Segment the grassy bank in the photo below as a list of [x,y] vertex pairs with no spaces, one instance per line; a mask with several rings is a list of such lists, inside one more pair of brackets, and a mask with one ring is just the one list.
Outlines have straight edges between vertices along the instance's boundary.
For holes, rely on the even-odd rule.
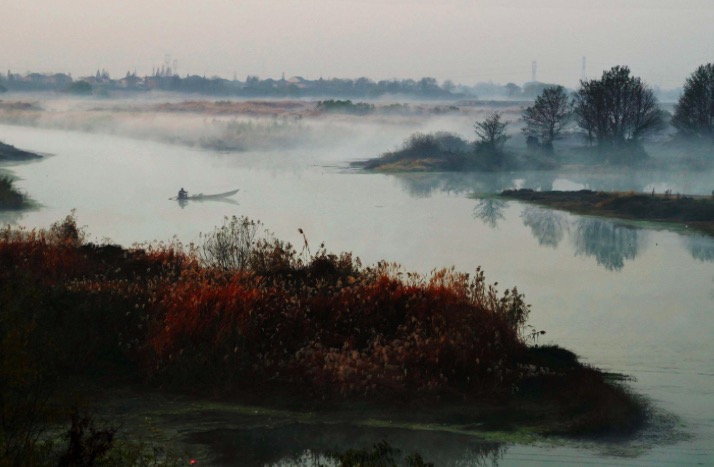
[[111,386],[124,384],[185,393],[194,396],[324,413],[352,411],[353,417],[387,417],[407,423],[458,423],[472,431],[525,429],[534,433],[588,434],[606,432],[629,433],[641,424],[645,412],[636,398],[595,369],[581,365],[573,354],[557,347],[533,347],[537,335],[526,326],[529,308],[515,288],[499,294],[479,269],[471,275],[444,269],[425,278],[384,262],[367,268],[346,252],[337,256],[321,249],[311,255],[307,246],[302,253],[262,232],[261,223],[234,218],[208,236],[201,247],[193,250],[174,243],[133,248],[87,243],[72,216],[44,231],[4,230],[0,236],[0,335],[2,374],[0,409],[4,420],[0,443],[7,459],[32,448],[39,438],[15,436],[30,426],[24,414],[33,413],[35,421],[51,415],[45,395],[80,378]]
[[701,231],[714,236],[714,196],[691,196],[667,193],[663,194],[654,194],[607,192],[598,192],[589,190],[571,191],[535,191],[527,189],[506,190],[501,193],[502,197],[530,202],[581,214],[677,224]]

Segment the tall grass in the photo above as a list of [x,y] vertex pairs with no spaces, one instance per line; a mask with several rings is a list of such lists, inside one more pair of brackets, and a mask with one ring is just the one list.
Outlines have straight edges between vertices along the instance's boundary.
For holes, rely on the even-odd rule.
[[[48,302],[33,311],[38,333],[58,347],[52,352],[58,366],[69,372],[119,364],[138,369],[143,376],[185,385],[199,378],[219,384],[289,384],[320,396],[396,396],[402,394],[436,394],[455,390],[478,394],[511,390],[514,357],[525,346],[521,332],[529,309],[516,289],[499,294],[494,287],[486,284],[483,270],[471,275],[448,270],[437,271],[428,276],[406,273],[384,262],[367,268],[349,254],[328,254],[323,248],[311,256],[298,253],[289,243],[243,237],[243,258],[236,263],[209,262],[196,251],[175,244],[125,250],[116,246],[85,244],[71,216],[47,231],[17,231],[7,228],[0,239],[0,256],[6,281],[15,281],[21,290],[36,286]],[[252,231],[257,224],[242,218],[234,227]]]
[[[0,448],[16,454],[32,447],[46,411],[41,399],[56,381],[77,376],[125,381],[145,380],[165,387],[200,392],[238,393],[255,397],[290,394],[293,400],[322,400],[415,401],[505,399],[547,377],[555,394],[562,370],[534,360],[526,344],[529,307],[516,288],[499,293],[479,267],[472,275],[445,268],[423,275],[403,271],[398,265],[384,262],[366,267],[349,253],[333,254],[320,247],[315,253],[297,252],[290,243],[252,234],[260,223],[244,218],[233,219],[206,238],[209,243],[219,235],[236,235],[242,252],[239,261],[223,262],[220,249],[230,252],[234,245],[223,241],[209,258],[199,248],[178,243],[148,245],[126,249],[118,246],[89,244],[72,214],[46,230],[5,229],[0,234],[0,367]],[[603,402],[628,399],[619,392],[612,397],[598,399],[596,384],[590,392],[574,392]],[[606,410],[596,422],[606,425],[617,410]],[[591,371],[589,380],[604,386],[602,377]],[[569,398],[566,404],[580,408],[582,400]],[[38,413],[29,421],[22,414]]]

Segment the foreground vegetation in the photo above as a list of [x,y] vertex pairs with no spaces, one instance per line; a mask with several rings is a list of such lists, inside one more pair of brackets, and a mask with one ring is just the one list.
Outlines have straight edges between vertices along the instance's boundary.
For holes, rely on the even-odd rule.
[[404,418],[453,415],[505,429],[526,426],[540,433],[628,432],[637,428],[645,416],[641,403],[599,371],[579,364],[573,354],[557,347],[530,346],[541,333],[525,325],[530,308],[515,288],[499,294],[478,268],[473,276],[443,269],[425,278],[384,262],[367,268],[349,254],[311,253],[306,239],[302,253],[268,234],[257,221],[233,218],[207,237],[199,248],[159,244],[127,249],[114,245],[88,243],[71,215],[47,230],[30,231],[7,228],[0,237],[0,374],[0,446],[2,457],[17,461],[35,456],[42,445],[41,427],[57,413],[67,413],[57,389],[87,378],[101,385],[138,384],[196,395],[320,410],[336,410],[346,403],[394,409]]
[[679,195],[668,192],[663,194],[613,193],[585,190],[564,192],[560,191],[535,191],[528,189],[502,191],[501,196],[535,203],[582,214],[679,224],[714,235],[714,192],[712,197]]

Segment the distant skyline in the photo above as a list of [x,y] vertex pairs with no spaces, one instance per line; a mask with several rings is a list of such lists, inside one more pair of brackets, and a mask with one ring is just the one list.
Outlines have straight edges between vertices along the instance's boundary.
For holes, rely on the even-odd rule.
[[79,78],[105,68],[115,79],[130,71],[145,75],[162,66],[168,56],[172,68],[176,60],[178,73],[244,79],[248,74],[271,79],[299,75],[309,79],[367,77],[374,80],[430,77],[468,85],[486,81],[522,84],[532,79],[532,61],[537,61],[537,80],[576,87],[581,75],[582,56],[587,58],[586,77],[593,78],[615,65],[626,65],[649,84],[669,88],[678,88],[697,66],[714,61],[714,4],[711,0],[267,0],[183,2],[167,0],[125,0],[117,3],[92,0],[48,0],[28,1],[0,0],[3,22],[0,35],[3,45],[0,66],[14,72],[65,72]]

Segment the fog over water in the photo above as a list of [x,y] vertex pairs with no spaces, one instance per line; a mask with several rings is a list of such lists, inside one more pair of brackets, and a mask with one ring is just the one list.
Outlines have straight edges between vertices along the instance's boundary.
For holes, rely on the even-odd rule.
[[[469,138],[474,114],[373,119],[304,117],[275,125],[276,120],[142,112],[109,112],[104,104],[86,108],[58,101],[34,121],[35,127],[0,124],[0,140],[48,155],[44,160],[8,168],[19,177],[17,184],[42,206],[19,214],[0,214],[0,222],[31,227],[45,227],[75,209],[79,223],[87,226],[91,238],[129,245],[153,240],[195,242],[232,214],[261,220],[277,237],[299,245],[302,239],[296,229],[303,228],[313,248],[324,241],[329,251],[351,251],[369,265],[382,259],[401,263],[408,270],[427,273],[433,269],[453,266],[466,273],[482,265],[490,282],[499,282],[499,288],[517,286],[532,305],[531,325],[548,333],[540,341],[562,344],[595,366],[635,378],[627,384],[652,400],[655,415],[647,429],[633,440],[558,445],[488,445],[471,438],[436,433],[419,438],[410,431],[365,429],[347,425],[327,433],[322,426],[256,424],[255,430],[233,432],[212,421],[183,441],[210,447],[228,457],[253,452],[257,463],[278,463],[279,458],[262,457],[267,445],[282,455],[321,448],[329,441],[339,448],[358,438],[368,445],[384,437],[400,447],[421,446],[426,458],[454,465],[500,460],[501,465],[528,465],[542,461],[613,463],[621,465],[706,463],[714,458],[714,412],[711,405],[714,298],[714,240],[686,229],[586,217],[485,197],[507,188],[625,190],[708,194],[711,190],[712,171],[632,171],[563,173],[523,172],[492,174],[426,173],[396,174],[361,173],[349,167],[349,162],[389,150],[414,131],[451,130]],[[200,145],[206,137],[221,134],[234,119],[250,123],[266,145],[243,151],[214,151]],[[182,185],[190,192],[216,193],[238,188],[240,192],[227,202],[213,201],[179,203],[169,200]]]
[[[165,80],[192,75],[230,80],[234,92],[248,76],[272,78],[403,80],[434,77],[443,90],[447,80],[464,85],[484,99],[506,98],[506,84],[555,83],[576,90],[581,79],[593,79],[616,65],[626,66],[667,101],[661,108],[670,114],[687,76],[714,57],[714,3],[710,0],[306,0],[212,0],[208,2],[59,0],[25,2],[0,0],[2,15],[0,77],[0,141],[46,156],[40,161],[2,165],[0,175],[10,174],[37,205],[27,211],[0,211],[0,224],[42,229],[74,212],[92,240],[129,246],[151,242],[197,243],[229,216],[244,216],[259,220],[279,238],[301,246],[303,229],[313,250],[323,241],[329,252],[350,251],[367,265],[386,259],[423,274],[448,266],[470,273],[480,266],[500,290],[516,286],[532,306],[529,325],[546,332],[538,343],[556,343],[576,352],[584,362],[626,377],[625,384],[652,404],[648,425],[632,439],[487,441],[447,427],[396,427],[349,423],[307,423],[289,415],[248,413],[208,417],[200,409],[170,429],[178,441],[227,465],[312,465],[321,451],[365,447],[385,439],[406,453],[417,450],[437,465],[705,465],[714,464],[714,238],[676,226],[581,216],[494,197],[504,189],[624,191],[713,195],[712,146],[672,142],[674,127],[642,140],[650,165],[638,170],[591,166],[555,171],[373,173],[357,170],[350,164],[401,148],[410,134],[448,131],[472,144],[475,124],[499,110],[508,124],[506,152],[525,154],[522,111],[530,102],[477,102],[473,95],[445,102],[411,101],[392,95],[363,99],[377,110],[365,116],[317,112],[317,98],[278,102],[147,91],[149,79],[130,91],[118,80],[133,73],[143,78],[166,68]],[[92,96],[74,98],[57,84],[57,92],[34,94],[3,85],[5,77],[31,84],[28,73],[69,73],[74,81],[107,71],[114,83],[94,86]],[[585,146],[583,133],[570,124],[554,147],[564,165]],[[182,186],[192,194],[241,190],[229,199],[181,202],[171,200]]]

